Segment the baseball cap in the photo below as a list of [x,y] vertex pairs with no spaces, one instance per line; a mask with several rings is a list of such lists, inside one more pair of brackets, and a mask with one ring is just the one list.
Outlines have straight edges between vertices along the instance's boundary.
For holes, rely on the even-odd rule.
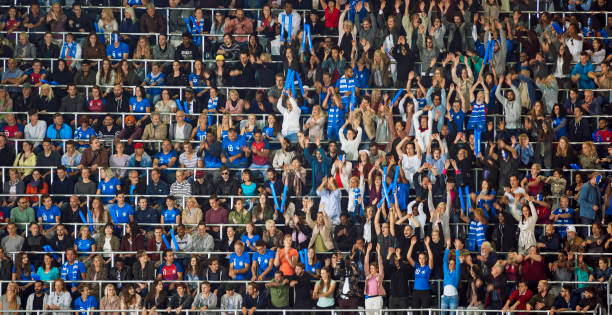
[[566,232],[570,232],[570,231],[575,233],[576,232],[576,228],[572,225],[569,225],[568,227],[567,225]]
[[225,59],[223,55],[217,55],[215,59],[217,61],[224,61],[224,59]]
[[204,178],[204,172],[202,171],[196,171],[196,175],[195,173],[196,178]]
[[143,143],[139,142],[137,143],[135,143],[134,148],[134,149],[143,148]]

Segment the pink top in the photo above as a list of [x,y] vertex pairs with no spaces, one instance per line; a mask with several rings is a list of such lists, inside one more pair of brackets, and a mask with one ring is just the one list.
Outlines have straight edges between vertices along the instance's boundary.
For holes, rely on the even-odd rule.
[[378,288],[378,283],[377,276],[379,275],[373,275],[366,279],[366,295],[371,296],[375,296],[379,295]]

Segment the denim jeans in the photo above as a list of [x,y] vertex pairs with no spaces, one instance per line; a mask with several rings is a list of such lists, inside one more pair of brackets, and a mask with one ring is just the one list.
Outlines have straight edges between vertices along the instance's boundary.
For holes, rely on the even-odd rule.
[[[441,308],[444,309],[457,309],[458,305],[458,295],[451,296],[447,296],[443,295],[441,301]],[[443,310],[442,315],[452,315],[456,314],[456,312],[452,312],[444,311]]]

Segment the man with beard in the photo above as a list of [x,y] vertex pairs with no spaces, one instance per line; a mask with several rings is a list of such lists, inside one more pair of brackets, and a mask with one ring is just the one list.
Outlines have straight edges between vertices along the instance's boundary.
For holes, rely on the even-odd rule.
[[[130,97],[128,93],[124,91],[121,84],[116,84],[113,88],[113,93],[108,95],[106,101],[106,106],[109,112],[114,113],[130,112],[129,101]],[[115,117],[117,124],[121,124],[120,123],[121,116],[117,116]]]
[[533,296],[528,302],[526,306],[527,310],[539,310],[537,311],[545,310],[549,310],[554,305],[555,299],[554,295],[549,291],[549,285],[547,280],[540,280],[537,287],[537,294],[533,295]]
[[246,46],[248,41],[248,36],[239,36],[242,35],[249,35],[253,33],[253,21],[249,18],[245,16],[245,11],[239,8],[236,12],[236,17],[228,22],[225,27],[225,34],[231,34],[238,35],[235,41],[242,46]]
[[294,297],[296,297],[294,301],[293,307],[296,309],[308,309],[312,308],[312,300],[307,298],[299,298],[310,296],[310,291],[312,288],[312,284],[311,282],[312,278],[309,274],[304,272],[305,268],[305,264],[298,262],[295,268],[295,275],[289,277],[289,283],[290,287],[294,289]]
[[26,305],[25,309],[28,311],[42,311],[47,304],[48,295],[44,290],[44,286],[43,281],[39,280],[34,283],[34,292],[28,296]]
[[[84,108],[85,100],[82,95],[77,94],[77,89],[75,84],[68,84],[68,95],[64,96],[61,101],[61,106],[60,104],[59,112],[67,113],[76,112],[85,112]],[[69,125],[74,125],[74,121],[75,115],[69,114],[64,116],[65,121],[69,122]]]

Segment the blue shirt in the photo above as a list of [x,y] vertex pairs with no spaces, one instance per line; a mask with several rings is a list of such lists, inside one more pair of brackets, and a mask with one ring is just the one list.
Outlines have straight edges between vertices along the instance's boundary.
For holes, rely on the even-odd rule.
[[88,310],[93,309],[97,309],[98,307],[98,302],[96,298],[90,295],[88,295],[85,301],[82,300],[82,296],[77,297],[74,301],[74,309],[76,310],[80,310],[83,312],[79,312],[79,315],[85,315],[89,314]]
[[[61,272],[61,278],[68,281],[72,281],[83,280],[81,276],[82,273],[86,273],[86,269],[84,264],[76,259],[72,265],[67,261],[62,265]],[[72,282],[72,287],[77,287],[80,283]]]
[[[564,209],[560,208],[558,208],[551,213],[554,215],[572,214],[569,218],[561,218],[561,217],[556,221],[556,225],[557,224],[563,225],[574,224],[574,210],[571,208]],[[561,237],[564,238],[566,237],[566,231],[567,227],[565,226],[558,226],[557,229],[558,232]]]
[[154,159],[158,159],[158,165],[161,166],[168,165],[173,157],[175,158],[179,158],[174,150],[169,151],[171,152],[165,153],[162,151],[156,153],[154,157]]
[[[96,132],[94,131],[92,127],[88,126],[88,128],[86,129],[82,129],[84,128],[80,127],[74,131],[74,140],[89,140],[92,136],[96,136]],[[87,144],[84,145],[79,145],[79,147],[86,148],[90,146]]]
[[[99,189],[100,190],[102,195],[115,195],[117,192],[120,185],[120,181],[115,177],[113,177],[107,182],[103,180],[101,180],[98,184],[97,189]],[[110,203],[110,200],[114,199],[113,198],[113,197],[101,197],[102,201],[106,204]]]
[[[38,210],[37,211],[37,218],[42,218],[43,223],[56,223],[56,217],[60,217],[61,216],[61,212],[59,208],[55,205],[52,205],[50,209],[47,209],[43,206],[39,206]],[[48,229],[52,227],[52,225],[47,224],[43,224],[43,226],[42,226],[44,230]]]
[[579,61],[574,67],[571,73],[571,77],[577,74],[580,74],[580,77],[578,81],[578,89],[595,89],[596,87],[594,81],[587,76],[589,72],[593,72],[594,70],[593,64],[589,60],[586,65],[582,65]]
[[247,234],[243,234],[245,235],[242,235],[241,240],[245,245],[245,250],[251,252],[253,252],[250,248],[246,246],[247,244],[247,240],[249,243],[249,245],[254,247],[256,242],[259,240],[260,240],[260,236],[258,234],[254,234],[252,238],[251,236],[250,239]]
[[339,93],[341,97],[341,101],[345,109],[348,108],[350,101],[351,97],[350,95],[346,96],[345,93],[347,92],[351,92],[351,89],[357,86],[354,77],[350,78],[346,78],[345,74],[341,78],[336,81],[336,88],[340,89],[339,90]]
[[[154,83],[157,83],[156,86],[163,86],[165,81],[165,76],[163,72],[159,72],[156,76],[151,72],[146,75],[145,82],[148,86]],[[154,96],[156,95],[160,95],[161,93],[161,89],[156,87],[154,88],[147,89],[148,93],[149,94]]]
[[429,265],[424,266],[420,266],[418,262],[416,262],[414,268],[415,266],[415,275],[414,290],[428,290],[430,289],[429,282],[430,276],[432,271]]
[[230,164],[235,164],[247,162],[246,158],[243,153],[243,149],[246,145],[245,137],[238,135],[236,140],[232,141],[228,138],[223,139],[222,144],[223,153],[229,158],[241,154],[243,154],[241,158],[235,159],[233,163],[227,163]]
[[358,67],[354,67],[354,77],[356,81],[356,86],[361,89],[365,89],[369,88],[369,81],[371,70],[366,67],[361,71],[358,70]]
[[169,224],[167,223],[172,223],[172,224],[176,223],[176,217],[179,215],[181,215],[181,213],[178,209],[174,208],[172,209],[164,209],[162,212],[162,216],[164,220],[164,223]]
[[[119,46],[120,47],[115,47],[114,44],[106,47],[106,55],[112,59],[122,59],[125,53],[129,55],[130,50],[128,45],[120,41]],[[117,62],[118,61],[114,61],[113,63]]]
[[452,125],[452,124],[449,123],[449,127],[451,130],[451,132],[463,132],[464,130],[464,126],[465,114],[460,108],[459,112],[455,112],[451,109],[449,113],[452,119],[456,126],[457,130],[452,130],[454,129]]
[[[263,255],[258,252],[253,253],[252,260],[253,261],[257,261],[258,265],[257,272],[258,275],[260,275],[268,269],[271,264],[273,264],[275,257],[275,252],[269,249],[267,249],[265,254],[263,254]],[[274,274],[274,266],[271,271],[266,276],[266,278],[271,278]]]
[[[245,251],[239,257],[235,252],[230,255],[229,260],[230,264],[234,264],[234,269],[242,269],[246,267],[247,265],[250,266],[251,259],[249,254]],[[236,279],[234,280],[241,280],[250,279],[251,275],[250,268],[247,269],[249,270],[245,273],[236,273]]]
[[112,222],[116,224],[121,223],[129,223],[130,221],[129,215],[133,216],[134,214],[134,210],[132,206],[128,203],[125,203],[123,207],[121,207],[117,204],[116,203],[112,205],[111,206],[109,210],[113,219],[113,220],[117,219],[117,222]]
[[46,137],[52,139],[71,139],[72,137],[72,129],[68,125],[64,123],[59,131],[55,128],[55,124],[52,124],[47,128]]
[[195,93],[198,93],[202,91],[203,90],[202,88],[206,86],[205,83],[205,81],[201,79],[200,75],[198,75],[194,73],[190,73],[189,76],[189,82],[193,83],[193,88]]
[[[142,98],[141,101],[137,101],[136,97],[131,97],[129,101],[129,105],[133,112],[136,113],[146,113],[146,108],[150,108],[151,106],[150,102],[149,101],[146,97]],[[142,118],[142,115],[139,115],[135,118],[139,119]]]
[[[84,240],[81,238],[77,238],[74,243],[77,247],[77,250],[80,254],[80,252],[88,252],[92,251],[92,247],[95,243],[95,242],[92,238],[88,238]],[[82,254],[79,256],[86,256],[89,254]]]

